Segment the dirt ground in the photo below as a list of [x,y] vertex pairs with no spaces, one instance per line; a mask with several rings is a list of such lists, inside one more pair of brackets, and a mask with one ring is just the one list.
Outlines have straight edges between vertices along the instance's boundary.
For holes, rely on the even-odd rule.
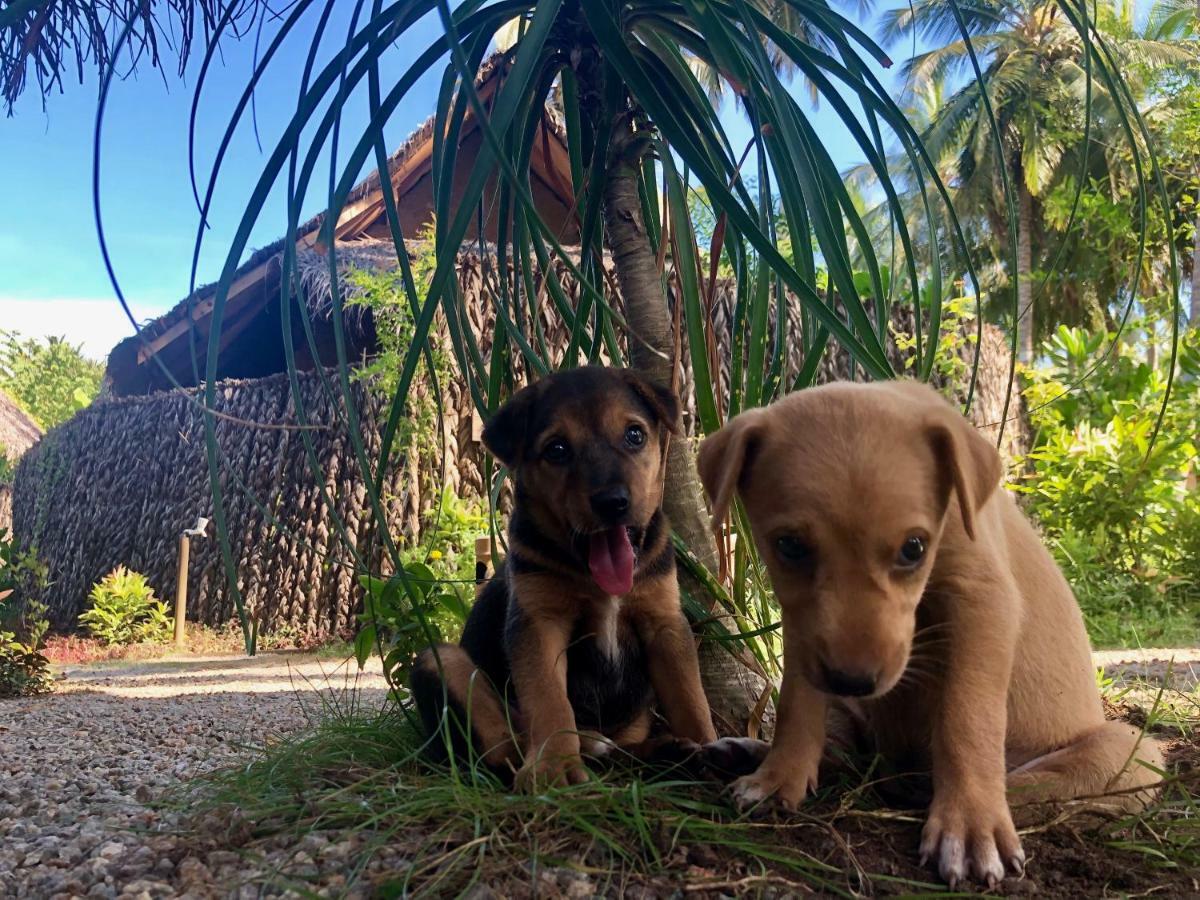
[[[327,832],[257,841],[215,824],[161,811],[156,802],[162,793],[204,772],[245,759],[265,740],[307,727],[336,704],[382,705],[387,689],[376,663],[360,674],[354,665],[302,653],[270,653],[256,657],[183,657],[126,663],[112,662],[67,668],[60,690],[50,697],[0,702],[0,894],[15,897],[251,897],[280,895],[262,887],[272,872],[297,872],[326,896],[344,896],[348,858],[356,852],[356,836]],[[802,890],[771,863],[703,845],[679,846],[663,836],[667,876],[591,877],[582,836],[574,862],[556,870],[498,872],[473,889],[473,900],[494,896],[789,896]],[[816,806],[805,821],[768,816],[761,824],[782,854],[802,854],[838,870],[832,880],[846,891],[880,895],[913,893],[913,885],[889,881],[889,877],[928,883],[930,891],[943,891],[917,863],[915,852],[920,829],[920,811],[853,809],[839,813]],[[1029,859],[1026,878],[1006,880],[996,893],[1009,896],[1200,896],[1200,871],[1155,867],[1153,855],[1118,852],[1104,845],[1103,825],[1070,820],[1023,836]],[[1096,658],[1116,687],[1130,686],[1119,712],[1135,720],[1170,668],[1173,692],[1196,691],[1200,649],[1184,650],[1105,651]],[[394,834],[395,847],[381,852],[350,896],[389,895],[388,880],[405,861],[405,828]],[[1193,797],[1200,779],[1200,747],[1195,738],[1165,730],[1171,768],[1190,780]],[[1154,835],[1145,830],[1135,837],[1153,843]]]

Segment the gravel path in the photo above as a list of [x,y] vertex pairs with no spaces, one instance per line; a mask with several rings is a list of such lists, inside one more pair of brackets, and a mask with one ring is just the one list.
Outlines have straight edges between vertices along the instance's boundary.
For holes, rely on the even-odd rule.
[[1119,681],[1128,682],[1132,681],[1161,682],[1170,675],[1169,687],[1177,690],[1188,691],[1195,689],[1200,680],[1200,648],[1184,648],[1180,649],[1114,650],[1097,651],[1092,653],[1097,665],[1103,666],[1107,675]]
[[[269,737],[302,728],[321,715],[322,703],[357,686],[362,704],[382,703],[387,689],[376,668],[358,676],[354,665],[292,653],[269,653],[253,658],[179,658],[147,663],[109,663],[68,669],[57,694],[46,697],[0,702],[0,896],[19,898],[117,897],[126,898],[259,896],[256,888],[244,887],[246,872],[242,857],[226,850],[203,851],[187,846],[176,834],[180,820],[149,808],[162,791],[200,773],[228,764]],[[1176,687],[1193,688],[1200,673],[1200,649],[1192,650],[1105,651],[1096,654],[1097,664],[1117,679],[1161,679],[1172,656]],[[303,867],[353,848],[322,837],[312,837],[314,844],[279,849],[280,856]]]
[[[50,696],[0,702],[0,896],[18,898],[228,896],[215,885],[237,883],[241,857],[226,851],[194,855],[175,838],[176,817],[155,812],[148,805],[170,785],[227,763],[268,738],[304,727],[321,712],[322,700],[334,699],[355,684],[356,666],[294,654],[264,654],[254,658],[192,658],[133,664],[108,664],[69,669],[58,693]],[[387,686],[374,671],[357,680],[362,703],[383,702]]]

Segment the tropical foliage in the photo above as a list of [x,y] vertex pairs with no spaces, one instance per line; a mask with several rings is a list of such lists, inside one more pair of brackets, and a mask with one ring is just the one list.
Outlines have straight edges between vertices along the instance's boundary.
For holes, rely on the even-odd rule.
[[47,570],[33,552],[17,550],[10,534],[0,527],[0,699],[43,693],[52,689],[53,679],[47,659],[38,649],[48,627],[44,607],[29,601],[27,594],[30,583],[47,577]]
[[64,421],[92,402],[98,394],[104,371],[103,365],[85,358],[79,348],[58,337],[43,339],[23,338],[18,334],[0,329],[0,390],[6,391],[44,428],[48,429]]
[[0,699],[25,696],[48,692],[53,689],[53,677],[48,659],[32,645],[18,640],[11,632],[0,631]]
[[1048,364],[1034,371],[1025,392],[1036,434],[1027,469],[1016,485],[1076,591],[1095,640],[1104,645],[1191,645],[1200,634],[1200,491],[1196,491],[1198,434],[1195,423],[1200,422],[1200,331],[1190,330],[1180,349],[1180,376],[1160,427],[1158,416],[1167,387],[1166,365],[1148,363],[1139,347],[1121,346],[1113,359],[1103,359],[1112,336],[1061,326],[1044,346]]
[[124,566],[118,566],[94,586],[89,596],[90,607],[79,616],[79,622],[94,637],[110,645],[118,645],[148,642],[165,642],[172,636],[173,622],[164,603],[158,599],[143,575]]
[[1142,18],[1129,0],[1093,5],[1039,0],[988,0],[964,5],[951,0],[921,0],[883,14],[884,40],[899,46],[914,35],[933,45],[904,63],[909,99],[924,121],[921,136],[953,190],[954,202],[971,235],[974,256],[997,310],[1012,328],[1014,301],[1019,309],[1020,358],[1032,361],[1036,332],[1046,333],[1062,322],[1110,329],[1130,300],[1150,298],[1170,304],[1175,281],[1168,244],[1186,245],[1180,225],[1188,210],[1177,181],[1153,203],[1161,149],[1151,128],[1164,125],[1187,104],[1164,103],[1168,81],[1193,83],[1200,63],[1192,4],[1183,0],[1157,0]]
[[36,649],[40,646],[49,627],[47,606],[37,599],[51,583],[48,566],[39,556],[35,548],[20,549],[10,532],[0,527],[0,630],[12,633],[23,642]]

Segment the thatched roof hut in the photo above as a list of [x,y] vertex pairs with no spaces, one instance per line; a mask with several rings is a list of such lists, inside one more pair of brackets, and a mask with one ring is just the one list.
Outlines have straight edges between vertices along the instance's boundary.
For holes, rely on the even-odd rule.
[[[181,386],[197,384],[195,358],[202,372],[216,285],[207,285],[115,347],[108,358],[104,391],[111,396],[133,396],[173,387],[164,367]],[[221,378],[258,378],[285,370],[285,349],[281,338],[280,283],[283,240],[256,251],[236,272],[228,294],[222,320],[217,375]],[[531,193],[540,214],[566,245],[579,242],[569,162],[562,123],[547,109],[536,131],[530,163]],[[351,191],[333,229],[338,267],[396,265],[378,172],[374,171]],[[389,157],[388,168],[401,228],[406,239],[415,239],[433,218],[432,167],[434,120],[431,116]],[[299,226],[296,250],[302,293],[291,302],[313,301],[309,311],[314,314],[318,357],[327,361],[335,358],[332,326],[328,317],[328,248],[319,243],[326,216],[322,214]],[[468,110],[461,129],[457,169],[453,176],[452,198],[464,189],[483,139],[477,118]],[[482,102],[488,103],[508,72],[503,56],[496,56],[482,66],[475,86]],[[351,358],[374,349],[375,337],[370,312],[362,313],[349,336]],[[294,347],[300,368],[315,366],[305,335],[298,333]],[[483,223],[483,239],[495,238],[496,210]],[[468,240],[479,240],[478,224],[467,235]],[[299,308],[292,309],[298,324]]]
[[[297,230],[297,288],[291,296],[300,391],[294,397],[287,374],[280,305],[283,240],[258,250],[239,267],[228,295],[219,339],[217,433],[228,526],[242,593],[265,630],[285,624],[313,634],[328,634],[350,623],[361,602],[354,567],[377,569],[384,562],[366,498],[365,480],[356,463],[344,401],[322,368],[336,359],[332,323],[325,215],[318,215]],[[200,516],[211,517],[212,501],[204,450],[203,411],[197,400],[213,309],[215,284],[197,290],[110,352],[101,400],[53,431],[18,468],[13,505],[15,531],[22,546],[36,546],[53,568],[54,589],[46,597],[56,627],[71,628],[93,583],[121,562],[144,572],[162,597],[174,592],[177,536]],[[342,297],[354,296],[348,270],[390,268],[396,263],[379,175],[374,171],[353,190],[332,229]],[[579,242],[563,126],[548,108],[535,132],[529,179],[538,212],[569,244]],[[416,237],[432,218],[433,118],[418,128],[388,160],[389,178],[405,237]],[[412,452],[401,455],[381,478],[390,533],[412,539],[441,488],[430,484],[431,463]],[[465,389],[444,385],[445,427],[440,454],[454,461],[445,480],[452,489],[478,495],[482,487],[475,424]],[[215,540],[196,541],[192,552],[190,617],[213,625],[226,621],[233,609]],[[491,307],[496,289],[488,267],[468,250],[459,269],[461,285],[480,311]],[[368,450],[377,447],[386,408],[364,385],[355,383],[351,397]],[[353,361],[375,353],[379,344],[370,310],[360,307],[348,314],[348,354]],[[470,110],[462,124],[454,192],[464,187],[483,137]],[[482,66],[475,88],[486,105],[508,71],[500,57]],[[467,234],[474,246],[495,238],[494,214]],[[298,321],[303,311],[313,322],[316,351],[313,355]],[[476,311],[470,325],[479,332],[490,317]],[[309,448],[317,457],[320,478],[310,470]]]

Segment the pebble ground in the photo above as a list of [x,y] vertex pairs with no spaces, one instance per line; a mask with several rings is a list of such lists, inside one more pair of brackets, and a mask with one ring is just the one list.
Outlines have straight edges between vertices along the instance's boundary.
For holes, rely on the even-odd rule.
[[[266,654],[253,658],[192,658],[126,665],[109,664],[68,669],[56,694],[0,702],[0,896],[18,898],[125,898],[261,896],[260,888],[241,890],[250,873],[238,853],[189,847],[176,814],[156,812],[154,801],[169,787],[247,755],[270,738],[303,728],[322,714],[323,702],[337,701],[357,680],[361,701],[382,703],[387,687],[376,672],[357,678],[355,665],[286,654]],[[349,854],[354,849],[314,834],[306,847],[285,848],[290,861],[303,868],[306,856]]]
[[[180,814],[155,811],[161,793],[197,775],[245,757],[270,738],[305,728],[323,713],[324,704],[357,687],[361,704],[382,703],[387,689],[377,668],[359,676],[354,665],[297,654],[264,654],[254,658],[178,658],[148,663],[95,665],[68,669],[57,693],[48,696],[0,702],[0,896],[18,898],[248,898],[289,894],[284,877],[278,890],[269,887],[273,873],[302,878],[319,873],[320,894],[339,896],[345,881],[340,863],[356,857],[356,837],[331,833],[311,833],[297,843],[285,835],[262,857],[250,860],[228,849],[201,848],[188,837]],[[1097,662],[1118,677],[1160,677],[1172,655],[1176,684],[1193,687],[1200,671],[1200,651],[1149,651],[1097,653]],[[384,850],[370,865],[395,869],[405,862]]]

